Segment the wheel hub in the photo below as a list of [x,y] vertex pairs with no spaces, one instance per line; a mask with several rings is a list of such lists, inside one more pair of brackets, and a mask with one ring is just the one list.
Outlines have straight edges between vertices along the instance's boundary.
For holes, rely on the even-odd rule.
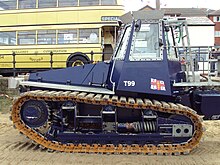
[[74,67],[75,66],[79,66],[84,65],[83,61],[79,60],[75,60],[77,61],[73,62],[72,66]]
[[22,107],[21,113],[21,117],[24,123],[28,125],[29,126],[34,128],[43,126],[47,121],[48,117],[48,110],[45,102],[41,101],[39,101],[29,100],[27,103],[26,101]]

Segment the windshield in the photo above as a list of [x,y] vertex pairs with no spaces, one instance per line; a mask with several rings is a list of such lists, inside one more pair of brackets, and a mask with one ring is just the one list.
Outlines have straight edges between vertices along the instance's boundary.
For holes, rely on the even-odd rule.
[[117,60],[124,60],[125,55],[128,41],[131,28],[129,25],[128,27],[126,27],[122,33],[122,36],[120,40],[119,44],[116,49],[116,53],[115,58]]
[[133,46],[129,59],[131,61],[147,60],[151,59],[155,59],[159,57],[160,57],[159,51],[160,53],[159,42],[159,25],[155,23],[153,24],[142,24],[141,27],[140,31],[134,33]]

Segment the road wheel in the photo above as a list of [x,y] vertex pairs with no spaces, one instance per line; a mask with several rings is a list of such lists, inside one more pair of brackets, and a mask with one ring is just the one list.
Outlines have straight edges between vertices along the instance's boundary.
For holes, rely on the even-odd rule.
[[89,63],[89,61],[85,58],[82,56],[74,56],[68,60],[67,63],[67,67],[71,67],[84,65]]

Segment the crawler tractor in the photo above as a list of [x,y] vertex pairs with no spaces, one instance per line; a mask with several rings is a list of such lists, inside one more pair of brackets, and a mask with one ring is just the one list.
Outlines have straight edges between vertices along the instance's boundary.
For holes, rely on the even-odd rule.
[[[131,23],[124,25],[123,30],[112,57],[110,61],[68,68],[34,73],[30,74],[28,81],[21,82],[21,95],[13,104],[11,116],[15,127],[36,144],[43,148],[54,151],[89,153],[103,153],[126,154],[133,153],[165,155],[172,155],[187,154],[193,149],[198,146],[203,133],[202,116],[207,119],[218,119],[220,114],[220,93],[212,88],[220,84],[210,80],[202,78],[197,81],[199,75],[195,72],[193,59],[189,42],[188,32],[186,20],[182,18],[170,19],[165,19],[159,12],[151,17],[146,15],[140,20],[131,19]],[[186,56],[186,71],[181,70],[180,53]]]

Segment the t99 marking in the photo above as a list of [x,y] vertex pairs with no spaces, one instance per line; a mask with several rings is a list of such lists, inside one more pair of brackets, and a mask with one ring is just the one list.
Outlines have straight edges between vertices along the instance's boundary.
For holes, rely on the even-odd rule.
[[127,87],[134,86],[135,86],[136,82],[134,81],[124,81],[124,86],[129,86]]

